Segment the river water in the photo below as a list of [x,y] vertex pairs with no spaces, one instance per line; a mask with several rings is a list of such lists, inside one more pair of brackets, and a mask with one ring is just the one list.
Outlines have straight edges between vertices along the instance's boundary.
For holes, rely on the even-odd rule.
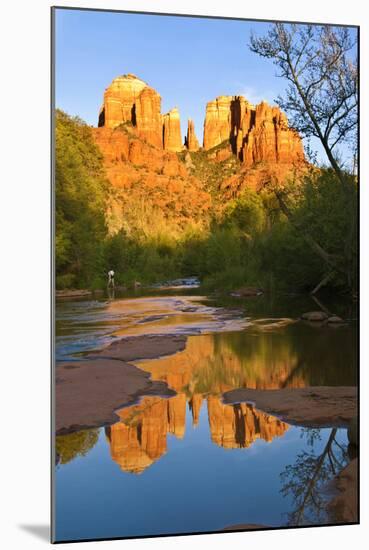
[[209,300],[195,290],[162,291],[94,300],[58,302],[56,310],[56,360],[80,360],[86,352],[106,346],[115,339],[140,334],[180,333],[188,336],[186,349],[172,356],[136,362],[137,366],[149,372],[153,379],[164,381],[177,392],[173,398],[145,397],[137,404],[117,411],[117,422],[109,427],[87,430],[56,438],[57,460],[55,482],[55,508],[56,540],[61,541],[215,531],[238,526],[261,525],[271,527],[330,523],[333,519],[327,516],[323,487],[348,462],[346,430],[325,428],[318,430],[292,426],[247,404],[224,405],[221,393],[234,388],[245,387],[261,389],[296,388],[311,385],[356,385],[356,336],[355,313],[343,303],[323,305],[330,311],[352,320],[347,324],[337,327],[311,325],[296,320],[302,312],[318,308],[309,298],[294,296],[252,298],[245,300],[220,298]]

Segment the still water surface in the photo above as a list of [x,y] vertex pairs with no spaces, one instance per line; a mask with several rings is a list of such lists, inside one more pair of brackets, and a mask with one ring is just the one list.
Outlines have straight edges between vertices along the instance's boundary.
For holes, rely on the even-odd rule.
[[313,326],[299,322],[286,322],[306,310],[308,305],[295,300],[272,304],[262,299],[234,303],[238,309],[230,319],[215,314],[218,305],[197,297],[187,297],[168,294],[109,301],[88,301],[61,303],[57,307],[57,358],[79,359],[81,353],[109,344],[115,337],[156,332],[181,332],[189,335],[185,350],[173,356],[135,363],[150,373],[153,379],[163,380],[178,393],[173,398],[145,397],[136,405],[117,411],[119,420],[110,427],[83,431],[57,438],[56,495],[56,540],[68,540],[194,532],[221,530],[229,526],[254,524],[271,526],[326,523],[332,521],[325,513],[323,487],[348,460],[346,430],[314,430],[291,426],[246,404],[224,405],[221,396],[224,391],[239,387],[267,389],[313,385],[351,385],[356,383],[355,325],[351,323],[338,328]]

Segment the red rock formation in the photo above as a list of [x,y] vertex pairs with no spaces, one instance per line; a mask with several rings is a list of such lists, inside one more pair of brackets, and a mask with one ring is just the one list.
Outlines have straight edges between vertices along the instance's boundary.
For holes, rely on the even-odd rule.
[[[243,96],[221,96],[208,103],[204,126],[204,149],[216,149],[202,157],[176,155],[182,148],[179,112],[176,108],[163,116],[160,111],[161,99],[157,92],[136,76],[128,74],[116,78],[106,90],[99,118],[99,128],[92,129],[95,140],[103,155],[106,172],[114,192],[109,196],[108,225],[112,234],[122,228],[124,218],[133,204],[146,204],[163,210],[164,216],[182,226],[189,221],[204,223],[208,222],[207,212],[212,208],[219,210],[218,215],[227,201],[240,195],[246,187],[258,191],[274,180],[283,185],[295,170],[300,174],[306,165],[301,140],[297,133],[289,128],[286,116],[276,107],[271,107],[265,101],[254,107]],[[200,147],[195,134],[193,121],[189,119],[185,144],[188,151],[196,152]],[[207,190],[213,187],[215,183],[218,187],[221,200],[216,203]],[[219,167],[214,167],[212,163],[219,163]]]
[[286,116],[278,107],[273,107],[262,101],[256,108],[242,96],[221,96],[207,104],[206,114],[204,126],[204,148],[208,150],[226,141],[230,142],[233,151],[248,167],[259,162],[282,163],[300,163],[304,161],[304,156],[301,138],[293,129],[289,128]]
[[163,122],[163,146],[165,150],[176,152],[181,151],[183,147],[182,142],[180,123],[180,118],[178,108],[174,108],[166,114],[164,114],[162,118]]
[[121,228],[125,210],[135,199],[161,208],[170,217],[174,218],[180,223],[188,219],[198,219],[208,211],[211,205],[211,196],[204,191],[203,184],[194,175],[189,175],[185,163],[179,159],[176,153],[163,150],[153,146],[138,137],[138,129],[130,126],[125,126],[113,129],[103,127],[91,129],[95,141],[102,153],[107,177],[114,191],[111,195],[108,216],[109,229],[113,233]]
[[103,106],[100,111],[99,118],[99,126],[105,126],[109,128],[113,128],[125,122],[134,123],[134,107],[138,98],[142,91],[147,85],[144,81],[131,74],[127,74],[118,77],[114,79],[109,87],[105,90]]
[[180,126],[179,110],[175,108],[165,115],[161,115],[161,95],[132,73],[115,78],[105,91],[104,96],[104,102],[99,115],[99,126],[113,129],[122,124],[128,124],[136,128],[138,137],[146,141],[153,146],[170,151],[180,151],[182,147],[182,142]]
[[161,108],[161,97],[154,89],[147,86],[142,91],[135,104],[132,121],[137,128],[139,137],[146,140],[148,143],[162,149],[163,144],[163,140]]
[[214,100],[207,103],[204,127],[204,149],[208,150],[218,145],[224,141],[230,139],[231,125],[231,105],[233,100],[233,96],[219,96]]
[[248,133],[243,133],[244,137],[240,143],[241,147],[238,152],[243,161],[248,167],[258,162],[264,162],[288,164],[299,163],[304,162],[304,156],[302,142],[300,137],[293,129],[289,128],[286,115],[280,111],[279,107],[271,107],[266,102],[262,102],[256,107],[255,114],[255,122]]
[[194,123],[192,119],[188,119],[188,124],[187,135],[185,141],[185,145],[189,151],[196,151],[200,148],[198,140],[196,136],[194,127]]

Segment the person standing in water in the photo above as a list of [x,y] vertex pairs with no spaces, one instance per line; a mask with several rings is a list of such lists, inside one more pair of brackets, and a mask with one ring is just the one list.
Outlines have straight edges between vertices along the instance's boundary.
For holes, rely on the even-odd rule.
[[110,270],[108,273],[108,288],[110,288],[110,287],[114,289],[115,286],[114,281],[114,274],[115,274],[113,270]]

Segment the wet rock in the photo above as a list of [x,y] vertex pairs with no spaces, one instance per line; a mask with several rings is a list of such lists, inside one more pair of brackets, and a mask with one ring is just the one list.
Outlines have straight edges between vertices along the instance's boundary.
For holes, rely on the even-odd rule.
[[302,313],[301,319],[306,320],[312,322],[326,321],[328,319],[328,315],[323,311],[313,311],[311,312],[307,312],[303,314]]
[[340,317],[336,315],[331,315],[333,316],[328,317],[327,322],[331,324],[339,324],[344,323],[344,320]]
[[261,288],[255,287],[243,287],[231,293],[231,296],[238,297],[243,297],[258,296],[263,294],[263,290]]
[[55,293],[56,298],[76,298],[93,295],[91,290],[83,289],[66,289],[64,290],[56,290]]
[[291,424],[307,427],[349,427],[351,421],[357,414],[357,388],[353,386],[336,386],[332,387],[326,386],[311,386],[304,388],[290,388],[271,390],[261,390],[242,388],[228,391],[223,394],[224,403],[230,404],[243,403],[254,403],[256,408],[272,415],[276,415],[282,420]]
[[152,323],[152,322],[159,321],[168,317],[167,315],[151,315],[153,316],[149,316],[139,321],[138,320],[138,324]]
[[56,434],[69,433],[82,429],[106,425],[117,421],[116,410],[124,406],[132,404],[142,395],[160,395],[168,397],[176,394],[164,382],[150,380],[150,374],[136,367],[121,360],[97,358],[73,364],[72,370],[69,363],[60,364],[56,369],[55,401],[56,407],[55,424]]
[[101,357],[109,359],[118,359],[122,361],[131,361],[143,359],[150,359],[174,354],[185,349],[187,338],[181,335],[169,335],[145,335],[122,338],[113,342],[108,346],[94,353],[89,354],[87,358],[94,358]]

